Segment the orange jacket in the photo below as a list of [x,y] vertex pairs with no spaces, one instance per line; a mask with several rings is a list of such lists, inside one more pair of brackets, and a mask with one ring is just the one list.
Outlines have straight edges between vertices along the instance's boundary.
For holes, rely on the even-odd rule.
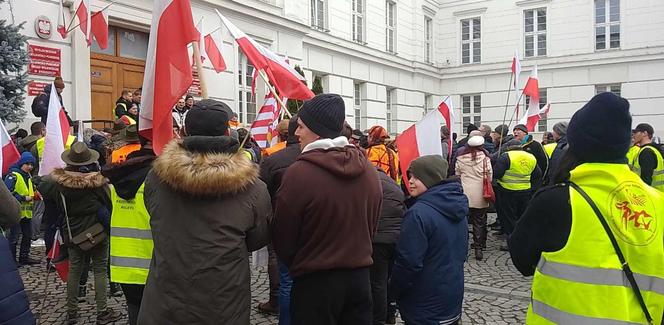
[[287,144],[286,141],[281,141],[283,142],[280,142],[275,145],[264,150],[265,156],[269,156],[285,148],[286,148]]
[[369,147],[366,151],[367,157],[371,163],[380,168],[389,176],[393,179],[398,182],[399,178],[398,174],[398,170],[399,162],[397,153],[392,150],[388,148],[383,144],[377,144]]
[[125,161],[127,156],[128,155],[133,152],[138,150],[141,148],[140,144],[136,143],[131,143],[113,151],[111,156],[111,162],[115,164],[116,163],[120,163]]

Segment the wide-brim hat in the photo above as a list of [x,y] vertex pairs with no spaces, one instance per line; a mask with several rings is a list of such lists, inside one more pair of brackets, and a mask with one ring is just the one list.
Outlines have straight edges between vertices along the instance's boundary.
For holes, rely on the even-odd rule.
[[123,140],[127,142],[134,143],[139,142],[139,139],[137,127],[134,123],[134,125],[130,125],[123,129],[120,134],[122,135],[121,140]]
[[70,149],[63,152],[61,156],[62,160],[68,165],[75,166],[83,166],[91,164],[98,161],[99,157],[99,153],[96,151],[88,148],[86,144],[82,142],[76,142],[71,145]]

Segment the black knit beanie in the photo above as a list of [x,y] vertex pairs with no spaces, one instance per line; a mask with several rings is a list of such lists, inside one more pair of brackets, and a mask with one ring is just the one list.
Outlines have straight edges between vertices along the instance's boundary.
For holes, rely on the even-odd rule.
[[470,123],[469,125],[468,123],[466,130],[466,134],[471,134],[469,133],[475,130],[478,130],[478,127],[474,124]]
[[447,174],[449,165],[447,161],[441,155],[429,155],[425,156],[422,156],[412,161],[407,171],[423,183],[427,188],[431,188],[447,178]]
[[588,103],[575,113],[569,123],[567,130],[567,137],[570,151],[583,162],[614,162],[619,161],[625,157],[631,143],[631,130],[632,118],[629,111],[629,101],[610,92],[604,92],[593,97]]
[[343,99],[338,94],[320,94],[305,102],[298,114],[299,119],[313,132],[322,138],[335,138],[340,136],[345,118],[345,105]]
[[188,111],[185,120],[185,131],[188,136],[194,136],[198,135],[207,136],[218,136],[225,135],[228,129],[228,123],[229,117],[227,111],[231,109],[224,103],[220,101],[209,99],[205,99],[195,103],[192,109]]

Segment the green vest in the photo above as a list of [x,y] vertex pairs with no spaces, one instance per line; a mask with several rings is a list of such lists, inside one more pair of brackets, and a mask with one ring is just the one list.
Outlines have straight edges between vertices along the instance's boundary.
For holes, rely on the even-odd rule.
[[[577,191],[570,187],[570,204],[572,211],[572,225],[565,247],[555,252],[543,252],[533,277],[531,302],[527,315],[527,324],[646,324],[646,319],[634,293],[623,273],[621,265],[609,238],[591,207]],[[570,180],[580,186],[597,205],[610,227],[632,271],[655,324],[661,324],[664,310],[664,212],[664,195],[647,185],[624,164],[594,163],[584,163],[570,172]]]
[[543,146],[544,149],[546,153],[548,158],[551,159],[553,151],[554,151],[557,145],[557,143],[553,142],[555,143],[550,143]]
[[[30,197],[34,197],[34,191],[32,182],[29,177],[27,183],[19,172],[12,172],[16,180],[14,192],[24,197],[28,196]],[[21,217],[31,219],[33,212],[33,201],[28,202],[26,201],[21,201]]]
[[640,146],[634,145],[629,148],[627,155],[626,154],[629,167],[633,172],[634,170],[634,161],[637,156],[638,156],[640,150]]
[[657,158],[657,166],[653,172],[652,179],[652,184],[648,184],[660,191],[664,191],[664,160],[660,151],[655,148],[647,145],[640,148],[633,160],[632,170],[638,175],[641,176],[641,169],[640,165],[639,158],[642,152],[646,150],[650,150],[654,152]]
[[153,243],[150,225],[150,217],[143,202],[144,184],[138,190],[134,199],[126,200],[118,196],[115,189],[111,186],[111,197],[113,208],[111,217],[110,264],[111,281],[117,283],[145,285],[147,278],[153,250]]
[[506,152],[509,157],[510,161],[510,167],[501,178],[497,180],[498,184],[502,186],[505,189],[515,191],[529,190],[531,187],[531,174],[537,165],[537,161],[533,154],[521,150],[514,150]]

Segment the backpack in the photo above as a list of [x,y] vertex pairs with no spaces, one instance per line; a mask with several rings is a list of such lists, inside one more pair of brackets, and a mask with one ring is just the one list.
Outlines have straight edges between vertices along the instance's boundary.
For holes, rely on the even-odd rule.
[[43,100],[45,93],[41,93],[43,94],[40,94],[34,98],[31,107],[32,113],[33,113],[35,117],[43,117],[43,112],[40,108],[46,104],[43,101]]

